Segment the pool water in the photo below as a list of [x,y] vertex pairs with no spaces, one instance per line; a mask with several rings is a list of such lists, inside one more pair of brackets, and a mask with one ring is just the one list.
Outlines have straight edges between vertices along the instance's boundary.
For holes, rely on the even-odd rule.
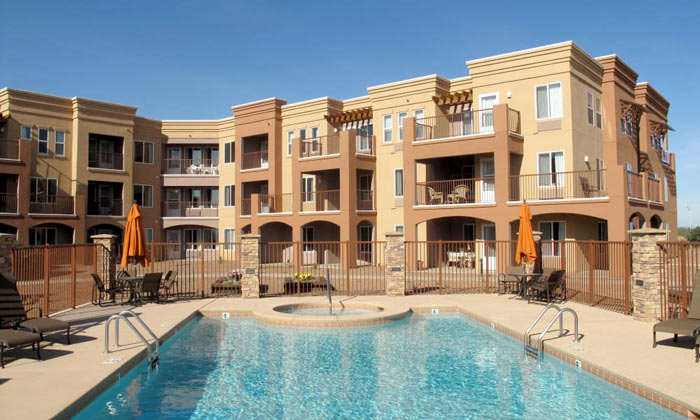
[[[280,312],[291,314],[299,315],[322,316],[330,316],[328,308],[305,308],[289,307]],[[349,308],[344,309],[340,308],[334,308],[332,312],[332,316],[364,315],[365,314],[377,313],[376,310],[365,309]]]
[[110,388],[78,415],[79,419],[185,418],[202,419],[387,419],[424,418],[447,419],[493,418],[660,419],[683,417],[550,356],[541,363],[523,356],[522,343],[458,314],[436,315],[414,314],[404,320],[378,326],[355,328],[292,328],[261,323],[249,318],[223,319],[198,318],[164,345],[159,368],[149,374],[142,363]]

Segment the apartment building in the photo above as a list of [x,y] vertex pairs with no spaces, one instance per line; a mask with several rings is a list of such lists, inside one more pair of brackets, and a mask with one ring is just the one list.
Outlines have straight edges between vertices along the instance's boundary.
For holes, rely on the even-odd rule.
[[366,96],[342,100],[327,97],[289,104],[277,97],[231,107],[234,115],[218,120],[154,120],[137,116],[135,107],[78,98],[63,98],[6,88],[0,92],[0,231],[17,234],[23,244],[86,242],[93,233],[122,234],[131,201],[141,204],[149,241],[176,243],[235,241],[241,233],[259,233],[264,241],[382,241],[386,232],[403,231],[407,240],[510,240],[516,236],[520,203],[530,203],[535,225],[546,239],[626,240],[628,228],[644,226],[669,229],[671,238],[677,235],[675,159],[669,148],[668,101],[616,55],[593,58],[571,41],[466,62],[468,76],[452,79],[434,75],[369,87]]

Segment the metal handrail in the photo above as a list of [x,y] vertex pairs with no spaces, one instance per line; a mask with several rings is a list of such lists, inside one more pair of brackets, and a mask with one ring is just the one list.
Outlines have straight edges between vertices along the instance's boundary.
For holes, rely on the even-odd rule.
[[[159,341],[157,337],[153,332],[143,321],[137,314],[129,310],[125,310],[117,314],[111,316],[107,321],[105,325],[105,342],[104,353],[109,354],[109,326],[112,321],[116,319],[115,332],[115,348],[119,347],[119,320],[123,320],[148,348],[148,358],[149,366],[151,366],[158,360],[159,354]],[[155,345],[155,351],[148,340],[144,336],[131,322],[127,317],[134,317],[144,330],[145,329],[154,341]]]
[[[562,310],[558,305],[554,304],[547,304],[532,323],[528,328],[524,334],[523,338],[523,342],[526,350],[529,342],[529,334],[530,332],[544,315],[549,309],[556,309],[558,313]],[[563,331],[563,320],[560,320],[560,336]]]
[[563,322],[563,315],[565,312],[569,312],[573,314],[575,323],[575,333],[574,342],[579,342],[578,323],[578,318],[577,313],[573,309],[569,308],[565,308],[558,311],[554,318],[548,324],[538,338],[538,358],[541,359],[543,354],[543,337],[558,318],[560,321],[560,337],[563,336],[561,326]]

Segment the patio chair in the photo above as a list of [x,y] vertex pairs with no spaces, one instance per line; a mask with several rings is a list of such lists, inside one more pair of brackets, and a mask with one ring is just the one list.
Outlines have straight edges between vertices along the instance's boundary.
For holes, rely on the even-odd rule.
[[32,345],[32,349],[37,351],[37,359],[41,361],[40,348],[40,344],[41,338],[39,334],[23,331],[7,329],[2,329],[0,332],[0,366],[4,369],[4,351],[11,348],[24,346],[30,344]]
[[[117,303],[116,300],[115,295],[120,293],[120,304],[124,304],[128,297],[128,290],[121,281],[116,281],[108,287],[104,283],[99,275],[95,273],[90,273],[94,283],[93,285],[92,302],[93,305],[102,306],[102,301],[109,301],[112,303]],[[117,279],[125,277],[129,277],[127,272],[122,272],[127,274],[117,275]]]
[[467,198],[469,191],[469,187],[465,185],[459,185],[454,188],[452,193],[447,195],[447,203],[467,203]]
[[169,270],[166,274],[163,280],[161,287],[163,291],[164,299],[166,302],[172,294],[172,292],[177,290],[177,271],[173,270]]
[[653,326],[653,349],[657,344],[657,340],[656,336],[657,332],[672,333],[674,336],[672,341],[677,342],[678,335],[691,336],[695,337],[695,362],[697,363],[700,359],[700,269],[694,273],[694,288],[689,307],[687,310],[687,318],[683,319],[672,319],[661,321]]
[[[514,275],[524,274],[524,268],[520,265],[515,266],[510,266],[506,268],[506,273],[498,273],[498,288],[497,292],[499,295],[506,292],[508,288],[514,286],[518,290],[520,289],[521,279]],[[503,286],[503,292],[501,292],[501,286]]]
[[155,299],[159,304],[160,300],[160,296],[159,292],[161,279],[163,274],[161,273],[149,273],[144,276],[143,280],[136,286],[135,291],[135,299],[142,303],[142,299],[144,295],[148,294],[151,300],[151,301]]
[[[62,331],[66,332],[67,343],[70,344],[70,325],[65,321],[52,318],[44,317],[41,307],[35,307],[29,310],[38,310],[39,318],[29,318],[26,311],[20,295],[16,287],[16,282],[11,274],[3,274],[0,283],[0,328],[10,328],[15,329],[22,328],[30,330],[34,333],[39,335],[40,340],[43,340],[43,334]],[[15,334],[15,337],[8,337],[9,342],[21,338]]]
[[583,196],[587,198],[592,197],[594,197],[598,195],[598,190],[592,187],[590,184],[589,180],[585,177],[579,177],[580,179]]
[[443,194],[444,193],[435,191],[432,187],[427,187],[428,192],[429,196],[429,204],[437,203],[439,204],[443,204]]
[[561,299],[563,302],[565,291],[565,270],[554,270],[548,275],[541,276],[532,283],[527,285],[528,291],[528,304],[534,298],[540,300],[545,297],[547,303],[551,303],[555,290],[561,289]]

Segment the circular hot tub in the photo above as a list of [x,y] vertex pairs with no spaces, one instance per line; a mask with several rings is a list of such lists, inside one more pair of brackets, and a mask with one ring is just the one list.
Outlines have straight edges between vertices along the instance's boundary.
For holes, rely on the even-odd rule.
[[394,321],[403,318],[409,314],[409,308],[387,309],[380,306],[368,304],[334,303],[331,309],[327,303],[323,304],[314,302],[304,303],[295,303],[270,305],[254,310],[255,319],[266,323],[282,325],[316,327],[338,327],[374,325]]

